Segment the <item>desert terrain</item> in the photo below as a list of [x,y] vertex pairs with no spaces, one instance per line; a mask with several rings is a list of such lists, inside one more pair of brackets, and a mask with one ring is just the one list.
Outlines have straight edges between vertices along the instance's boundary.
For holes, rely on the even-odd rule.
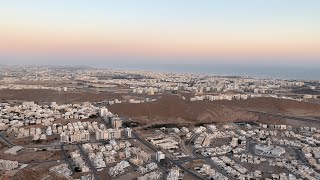
[[[111,111],[121,116],[131,117],[136,122],[140,124],[154,124],[177,123],[201,123],[224,122],[247,121],[253,121],[262,122],[267,120],[269,122],[277,122],[283,118],[274,117],[257,113],[255,112],[263,112],[269,114],[275,114],[319,120],[320,116],[320,105],[315,103],[301,102],[292,100],[280,99],[268,97],[255,98],[239,101],[234,100],[230,101],[225,100],[209,102],[211,101],[201,101],[191,102],[187,100],[183,100],[175,95],[164,95],[160,96],[157,96],[158,100],[154,102],[136,104],[128,103],[115,104],[107,107]],[[126,94],[105,92],[62,92],[51,90],[0,90],[1,98],[2,101],[10,100],[25,101],[34,101],[40,103],[48,103],[53,101],[59,103],[96,102],[118,98],[120,100],[127,97]]]

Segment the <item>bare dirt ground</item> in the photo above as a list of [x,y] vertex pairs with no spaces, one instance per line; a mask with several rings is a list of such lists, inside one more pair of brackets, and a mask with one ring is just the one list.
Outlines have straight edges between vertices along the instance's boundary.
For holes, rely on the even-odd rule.
[[38,103],[45,102],[56,102],[60,104],[63,103],[89,102],[102,101],[107,99],[109,100],[117,98],[117,99],[121,99],[122,95],[123,94],[113,93],[109,93],[103,92],[99,93],[89,92],[76,92],[72,91],[68,92],[61,92],[53,90],[36,90],[32,89],[16,90],[12,90],[7,89],[3,90],[0,90],[0,100],[4,101],[5,100],[14,100],[31,101],[40,102]]
[[[320,104],[294,101],[290,100],[271,98],[257,98],[239,101],[235,100],[231,101],[199,101],[193,102],[181,100],[177,96],[169,95],[162,95],[157,101],[149,103],[133,104],[125,103],[112,105],[108,107],[114,113],[127,116],[142,124],[184,123],[199,123],[222,122],[247,121],[273,122],[274,123],[280,122],[281,119],[249,112],[247,110],[263,112],[273,114],[282,114],[290,116],[303,117],[311,118],[320,120]],[[0,90],[0,101],[11,100],[34,101],[39,103],[44,102],[49,102],[54,101],[60,103],[92,102],[101,101],[108,99],[116,99],[128,98],[128,94],[104,92],[76,92],[72,91],[68,92],[62,92],[51,90]]]
[[59,180],[66,180],[66,178],[57,175],[53,173],[51,173],[47,170],[51,167],[58,164],[59,163],[42,163],[40,164],[31,166],[27,166],[26,168],[21,170],[10,179],[13,180],[40,180],[44,179]]
[[55,142],[60,140],[60,135],[51,135],[53,136],[48,136],[46,140],[42,140],[34,141],[33,142],[32,137],[18,138],[10,137],[8,138],[12,141],[11,142],[17,145],[25,146],[30,147],[36,147],[40,145],[50,145]]
[[249,99],[242,101],[215,101],[213,102],[214,104],[223,105],[249,110],[264,111],[262,112],[275,113],[286,114],[294,116],[311,116],[320,117],[320,104],[304,102],[302,102],[291,100],[272,98],[266,97],[264,98],[257,98]]
[[201,123],[214,122],[237,121],[248,121],[257,120],[258,116],[252,113],[245,112],[245,111],[230,107],[226,106],[218,105],[208,102],[195,102],[185,101],[173,96],[165,96],[157,101],[149,103],[133,104],[123,103],[125,104],[116,104],[109,107],[110,111],[116,113],[120,115],[124,115],[132,118],[138,121],[143,124],[158,123],[179,123],[194,122]]
[[164,97],[155,102],[138,104],[116,104],[109,107],[110,111],[118,114],[127,116],[143,124],[179,123],[191,122],[196,123],[221,122],[248,121],[256,121],[274,123],[280,123],[281,119],[264,115],[248,112],[248,110],[267,112],[273,114],[282,114],[301,117],[320,117],[320,105],[318,104],[270,98],[260,98],[250,99],[243,101],[217,101],[211,102],[205,101],[201,102],[199,101],[195,102],[185,101],[173,96],[164,96]]
[[59,81],[47,80],[43,80],[41,81],[18,81],[11,83],[4,83],[6,84],[10,84],[27,85],[36,85],[53,86],[60,86],[65,85],[72,84],[72,81]]
[[0,159],[12,160],[13,161],[18,161],[21,163],[27,163],[25,164],[32,163],[50,161],[61,160],[62,158],[61,152],[59,151],[38,151],[34,152],[29,150],[21,150],[23,151],[17,154],[19,155],[9,155],[2,153],[6,150],[4,149],[3,148],[0,152],[1,152],[0,157]]

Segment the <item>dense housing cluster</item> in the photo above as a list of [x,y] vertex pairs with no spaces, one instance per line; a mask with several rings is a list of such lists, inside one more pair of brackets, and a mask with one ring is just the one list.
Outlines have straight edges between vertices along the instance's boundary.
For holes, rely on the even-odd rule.
[[[316,112],[310,113],[316,117],[305,118],[292,116],[290,120],[294,120],[300,124],[288,123],[290,119],[284,114],[268,114],[268,116],[257,116],[268,112],[252,107],[242,112],[251,113],[245,120],[237,117],[237,107],[252,101],[256,98],[264,97],[295,100],[285,102],[304,103],[303,101],[319,103],[320,81],[289,80],[245,77],[229,77],[181,73],[164,73],[137,71],[110,70],[94,68],[82,68],[76,69],[45,67],[18,68],[0,66],[0,93],[7,93],[0,102],[0,171],[1,175],[13,177],[17,172],[32,171],[37,167],[42,174],[41,179],[79,179],[83,180],[120,179],[154,180],[211,179],[223,180],[232,179],[246,180],[253,179],[280,180],[320,179],[320,134]],[[49,93],[51,98],[39,98],[35,92],[35,101],[25,100],[24,93],[33,90],[38,93]],[[224,114],[224,105],[233,102],[240,105],[227,109],[231,112]],[[198,113],[204,105],[219,104],[224,104]],[[23,97],[11,100],[10,93],[22,93]],[[132,116],[122,112],[128,107],[133,109]],[[203,121],[195,122],[189,119],[202,116]],[[221,113],[225,119],[230,117],[227,122],[217,119]],[[267,104],[275,109],[282,109],[277,104]],[[191,117],[182,117],[186,111],[190,111]],[[138,107],[143,107],[144,113],[141,117]],[[179,114],[178,118],[172,118],[172,114]],[[167,104],[162,106],[161,97]],[[153,110],[160,113],[152,114]]]

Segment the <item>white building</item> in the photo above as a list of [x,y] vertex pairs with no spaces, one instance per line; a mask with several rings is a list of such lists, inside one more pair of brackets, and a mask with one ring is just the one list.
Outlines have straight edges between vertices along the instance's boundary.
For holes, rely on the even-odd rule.
[[156,159],[159,163],[162,159],[165,159],[165,154],[161,151],[157,151],[156,154]]
[[111,120],[111,127],[115,129],[118,129],[122,127],[122,122],[121,118],[117,117],[112,117]]
[[18,168],[19,164],[18,165],[18,161],[13,161],[0,159],[0,170],[6,171],[8,170],[12,170]]
[[99,112],[101,117],[105,117],[103,116],[109,112],[107,108],[103,107],[101,109],[100,107],[100,112]]
[[127,138],[131,138],[132,136],[132,129],[130,128],[125,128],[125,132],[124,130],[125,134],[126,139]]

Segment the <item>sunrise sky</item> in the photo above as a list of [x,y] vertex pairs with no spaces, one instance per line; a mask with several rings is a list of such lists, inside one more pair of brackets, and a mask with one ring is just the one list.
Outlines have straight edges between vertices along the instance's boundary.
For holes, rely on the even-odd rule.
[[126,63],[138,62],[145,63],[227,63],[280,64],[320,66],[320,0],[314,0],[158,0],[4,0],[0,0],[0,64],[13,63],[74,64],[102,64],[111,62]]

